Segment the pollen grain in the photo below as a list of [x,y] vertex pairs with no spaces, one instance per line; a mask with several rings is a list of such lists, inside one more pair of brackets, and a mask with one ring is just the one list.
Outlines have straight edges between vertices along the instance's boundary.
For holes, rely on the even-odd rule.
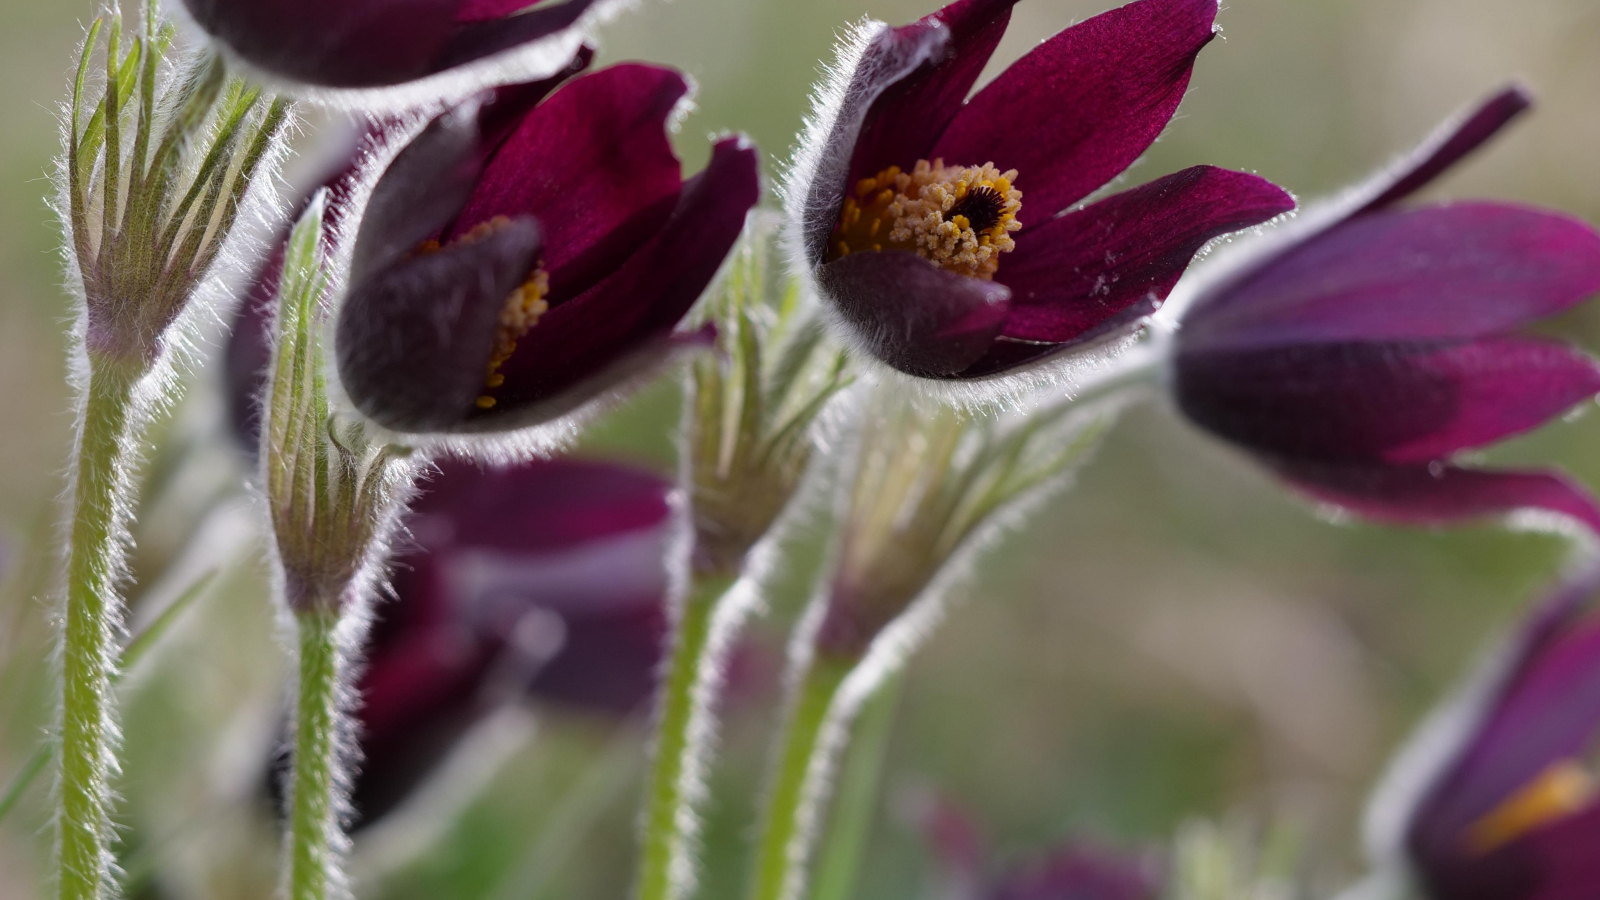
[[860,180],[845,201],[830,240],[829,261],[857,252],[893,250],[911,251],[957,274],[989,280],[998,268],[1000,255],[1015,249],[1011,233],[1023,227],[1017,219],[1022,195],[1014,186],[1017,170],[1001,172],[991,162],[980,166],[946,166],[942,159],[918,161],[909,174],[894,165],[873,177]]

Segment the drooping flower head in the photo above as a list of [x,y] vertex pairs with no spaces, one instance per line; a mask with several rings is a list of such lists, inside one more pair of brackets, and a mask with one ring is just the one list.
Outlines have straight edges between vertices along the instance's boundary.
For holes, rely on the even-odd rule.
[[1535,428],[1600,392],[1600,365],[1562,342],[1515,333],[1526,324],[1578,304],[1600,290],[1600,234],[1587,224],[1554,212],[1499,202],[1459,202],[1399,210],[1397,204],[1485,141],[1530,103],[1521,91],[1509,88],[1446,127],[1402,163],[1330,204],[1223,256],[1179,293],[1162,315],[1176,314],[1171,380],[1178,406],[1193,422],[1249,451],[1286,480],[1320,500],[1378,519],[1423,525],[1519,510],[1544,510],[1600,530],[1600,509],[1586,492],[1555,472],[1485,470],[1457,465],[1452,457]]
[[374,103],[429,103],[441,96],[459,97],[478,89],[551,76],[567,66],[595,24],[619,4],[612,0],[361,0],[184,0],[183,6],[195,23],[230,55],[266,81],[280,82],[300,93],[372,108]]
[[1426,723],[1375,794],[1368,825],[1371,850],[1380,862],[1400,865],[1430,900],[1579,900],[1593,896],[1600,874],[1600,778],[1595,771],[1595,749],[1600,746],[1600,625],[1592,604],[1600,588],[1600,571],[1590,566],[1535,609],[1510,644],[1488,662],[1455,699]]
[[863,28],[819,100],[786,191],[794,252],[854,344],[896,370],[930,379],[974,379],[1003,373],[1123,333],[1158,306],[1195,253],[1217,236],[1265,221],[1294,207],[1289,195],[1258,177],[1204,166],[1191,168],[1078,208],[1073,207],[1130,166],[1161,133],[1184,95],[1195,56],[1213,37],[1216,0],[1142,0],[1085,21],[1047,40],[970,98],[968,94],[1004,32],[1015,0],[963,0],[899,29],[875,23]]
[[685,183],[668,139],[668,126],[689,89],[682,75],[668,69],[628,63],[575,78],[547,96],[553,81],[500,89],[441,114],[398,154],[375,184],[354,241],[347,289],[336,327],[337,368],[347,400],[364,415],[387,429],[419,440],[429,435],[506,432],[560,421],[659,363],[686,340],[672,331],[715,274],[759,195],[755,149],[737,136],[718,140],[706,169]]

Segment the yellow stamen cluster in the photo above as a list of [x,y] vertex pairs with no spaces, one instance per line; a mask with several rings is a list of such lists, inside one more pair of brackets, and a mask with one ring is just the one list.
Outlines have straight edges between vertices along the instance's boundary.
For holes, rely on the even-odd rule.
[[[501,312],[494,348],[486,368],[485,386],[490,390],[500,387],[506,378],[498,371],[515,351],[518,341],[531,330],[549,306],[545,299],[549,288],[548,272],[538,266],[525,282],[509,295]],[[486,393],[476,398],[476,406],[481,409],[493,408],[497,399]]]
[[998,268],[999,255],[1015,248],[1010,234],[1023,227],[1017,219],[1022,193],[1013,186],[1017,170],[1001,172],[990,162],[980,166],[946,166],[942,159],[918,161],[909,174],[895,165],[873,177],[860,180],[845,201],[829,243],[829,261],[855,252],[892,250],[911,251],[957,274],[989,280]]
[[1600,788],[1594,776],[1577,760],[1568,759],[1553,763],[1537,777],[1478,820],[1467,830],[1466,841],[1472,851],[1481,854],[1490,852],[1536,829],[1581,811],[1594,801]]
[[[499,318],[499,325],[490,357],[486,367],[485,386],[489,391],[500,387],[506,379],[499,370],[515,351],[517,342],[531,330],[548,308],[549,276],[540,263],[530,274],[525,282],[512,291],[505,300]],[[483,239],[511,221],[507,217],[497,216],[478,224],[453,241],[452,245],[470,244]],[[417,247],[416,254],[434,253],[441,249],[440,241],[430,239]],[[476,397],[475,404],[479,409],[490,409],[496,405],[496,399],[487,393]]]

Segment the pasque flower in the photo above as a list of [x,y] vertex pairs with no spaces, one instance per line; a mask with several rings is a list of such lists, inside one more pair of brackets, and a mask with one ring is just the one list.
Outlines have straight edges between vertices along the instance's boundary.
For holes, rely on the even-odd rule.
[[631,63],[575,78],[548,95],[556,80],[507,88],[462,104],[437,118],[394,158],[374,186],[353,246],[349,279],[336,331],[337,367],[347,399],[366,416],[393,431],[413,435],[508,431],[560,420],[658,363],[685,340],[672,331],[715,274],[759,195],[755,149],[737,136],[718,140],[706,169],[685,183],[666,133],[689,88],[680,73]]
[[370,824],[400,804],[474,725],[499,706],[523,696],[620,715],[642,710],[653,689],[665,626],[667,482],[643,470],[602,462],[555,459],[490,470],[449,461],[424,485],[405,521],[412,539],[393,561],[392,598],[379,602],[357,685],[361,767],[353,775],[351,805],[358,825]]
[[279,0],[184,0],[183,5],[193,20],[233,57],[269,79],[286,82],[304,91],[348,97],[369,104],[388,95],[400,100],[432,100],[440,91],[460,93],[497,84],[546,77],[566,66],[592,25],[617,3],[613,0],[405,0]]
[[1273,218],[1294,206],[1288,194],[1258,177],[1201,165],[1065,212],[1128,168],[1160,134],[1183,97],[1195,56],[1213,37],[1216,0],[1141,0],[1076,25],[1045,41],[968,100],[967,95],[1004,32],[1015,0],[963,0],[899,29],[878,24],[860,29],[831,83],[822,89],[786,192],[795,253],[855,345],[897,370],[928,378],[969,379],[1001,373],[1124,332],[1159,305],[1195,253],[1216,236]]
[[1431,900],[1582,900],[1593,896],[1600,879],[1600,778],[1595,774],[1594,751],[1600,736],[1600,621],[1594,616],[1593,599],[1600,590],[1600,571],[1591,566],[1535,608],[1514,638],[1420,732],[1412,746],[1399,757],[1388,782],[1375,793],[1369,838],[1385,863],[1400,862]]
[[1396,205],[1482,143],[1529,104],[1525,94],[1510,88],[1446,127],[1402,163],[1322,209],[1317,209],[1228,257],[1176,294],[1164,316],[1183,306],[1173,347],[1172,386],[1178,406],[1196,424],[1246,449],[1291,483],[1321,500],[1379,519],[1422,524],[1523,509],[1544,510],[1600,528],[1600,510],[1588,494],[1554,472],[1468,469],[1452,461],[1456,455],[1534,428],[1600,392],[1600,370],[1594,359],[1559,341],[1515,333],[1527,324],[1577,304],[1600,290],[1600,237],[1590,225],[1554,212],[1499,202],[1459,202],[1399,210]]

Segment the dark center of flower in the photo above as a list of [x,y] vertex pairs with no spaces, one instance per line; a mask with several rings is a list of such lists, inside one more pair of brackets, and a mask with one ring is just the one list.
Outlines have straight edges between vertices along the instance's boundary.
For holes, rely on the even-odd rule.
[[[529,274],[526,280],[508,295],[501,310],[494,346],[486,365],[485,392],[476,398],[475,405],[484,410],[494,407],[498,401],[489,392],[501,386],[506,380],[500,369],[515,351],[518,341],[531,330],[548,307],[546,300],[549,286],[548,274],[540,262]],[[480,240],[509,223],[506,217],[498,216],[480,223],[453,241],[452,245],[469,244]],[[431,253],[441,249],[438,241],[429,240],[419,247],[417,253]]]
[[1594,775],[1577,759],[1564,759],[1552,763],[1537,776],[1471,825],[1464,836],[1467,849],[1476,854],[1487,854],[1536,829],[1582,811],[1593,803],[1600,788]]
[[998,268],[999,255],[1015,248],[1010,234],[1023,227],[1016,217],[1021,205],[1021,192],[1012,187],[1017,171],[1000,172],[991,162],[980,166],[946,166],[942,160],[920,160],[909,174],[894,165],[873,177],[860,180],[845,201],[831,237],[827,257],[830,261],[854,252],[896,250],[913,252],[957,274],[989,280]]

